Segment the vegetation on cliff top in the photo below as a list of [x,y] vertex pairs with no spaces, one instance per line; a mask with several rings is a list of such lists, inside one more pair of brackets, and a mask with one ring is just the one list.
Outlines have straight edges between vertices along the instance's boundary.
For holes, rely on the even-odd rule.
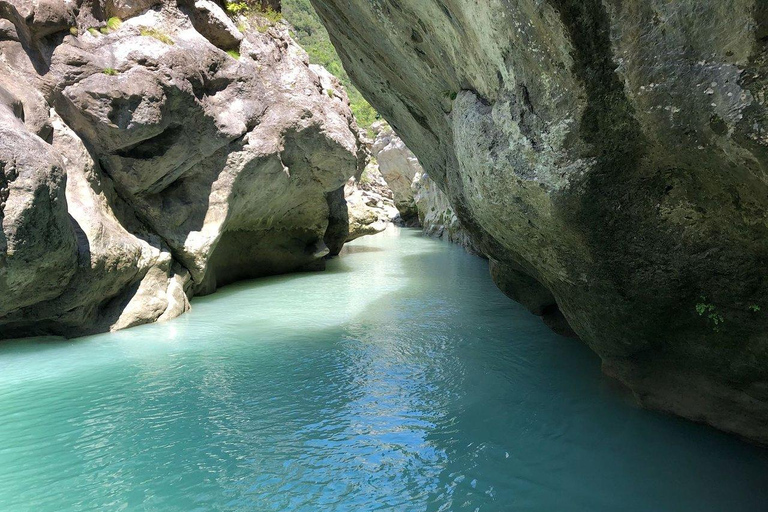
[[[348,94],[351,109],[359,126],[369,131],[371,126],[380,116],[352,83],[343,67],[340,59],[322,23],[308,0],[282,0],[281,4],[282,12],[275,11],[268,2],[261,0],[227,0],[225,4],[227,12],[234,18],[255,14],[272,24],[278,23],[284,19],[293,27],[292,36],[308,53],[311,63],[323,66],[341,82]],[[256,29],[263,31],[269,28],[269,25],[257,25]],[[242,31],[248,30],[248,26],[242,24],[238,27]]]
[[346,90],[350,100],[350,105],[359,126],[368,129],[380,116],[353,84],[345,71],[324,27],[308,0],[282,0],[283,17],[294,27],[294,39],[308,52],[311,63],[321,65],[340,80]]

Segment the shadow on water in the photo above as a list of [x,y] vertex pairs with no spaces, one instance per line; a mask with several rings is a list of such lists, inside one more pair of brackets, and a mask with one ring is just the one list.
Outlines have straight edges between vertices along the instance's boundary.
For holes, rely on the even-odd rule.
[[345,245],[340,254],[340,256],[355,254],[373,252],[382,252],[385,250],[376,246],[357,245],[351,246]]

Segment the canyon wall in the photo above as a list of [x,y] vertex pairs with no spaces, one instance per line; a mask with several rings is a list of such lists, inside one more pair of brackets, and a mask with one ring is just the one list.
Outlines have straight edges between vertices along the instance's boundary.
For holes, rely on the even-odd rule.
[[325,84],[321,71],[310,69],[306,53],[290,39],[287,28],[260,18],[232,20],[212,1],[100,0],[0,0],[0,338],[41,334],[80,335],[176,317],[189,308],[188,298],[243,278],[323,267],[325,255],[339,250],[349,235],[344,186],[349,178],[361,172],[367,157],[344,93]]
[[399,222],[407,226],[421,227],[426,235],[461,245],[471,252],[482,254],[480,250],[474,246],[471,236],[462,226],[446,196],[424,170],[417,158],[386,122],[378,122],[372,127],[376,132],[376,137],[372,145],[372,155],[377,161],[382,177],[392,192],[395,206],[398,210],[400,217]]
[[429,176],[446,195],[459,220],[491,263],[492,276],[503,291],[561,330],[572,330],[602,358],[604,371],[626,384],[644,406],[684,416],[768,444],[768,150],[766,96],[768,89],[768,6],[757,0],[379,0],[312,0],[352,80],[419,158]]

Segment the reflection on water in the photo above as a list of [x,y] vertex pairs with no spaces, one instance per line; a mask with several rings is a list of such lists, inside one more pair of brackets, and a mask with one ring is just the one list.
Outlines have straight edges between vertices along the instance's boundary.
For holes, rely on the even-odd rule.
[[228,287],[217,294],[193,301],[193,313],[171,322],[73,341],[9,343],[0,347],[0,510],[47,510],[440,511],[768,511],[768,453],[710,429],[629,406],[624,398],[599,372],[599,360],[579,342],[558,337],[492,287],[485,263],[450,245],[426,239],[409,230],[391,230],[382,235],[358,240],[324,273],[281,276]]

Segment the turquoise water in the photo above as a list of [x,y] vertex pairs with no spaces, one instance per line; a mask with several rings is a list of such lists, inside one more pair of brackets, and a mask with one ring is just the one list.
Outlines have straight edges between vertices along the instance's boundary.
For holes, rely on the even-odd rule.
[[290,275],[235,285],[193,302],[193,312],[172,322],[71,341],[38,341],[0,345],[0,511],[138,510],[179,511],[546,511],[731,512],[768,510],[768,453],[711,429],[634,407],[622,392],[600,373],[598,359],[580,342],[552,335],[540,321],[503,296],[490,282],[486,263],[448,244],[423,238],[412,230],[393,230],[357,241],[323,273]]

